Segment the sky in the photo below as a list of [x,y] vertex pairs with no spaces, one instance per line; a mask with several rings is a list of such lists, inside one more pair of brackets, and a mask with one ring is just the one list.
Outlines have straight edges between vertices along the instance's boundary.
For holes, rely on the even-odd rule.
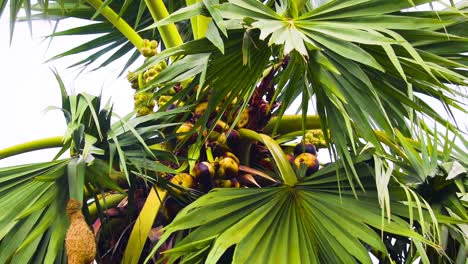
[[[59,87],[51,69],[56,69],[61,76],[69,93],[87,92],[96,96],[102,92],[105,103],[109,97],[114,104],[114,111],[122,116],[133,110],[133,92],[124,76],[117,78],[125,59],[93,72],[87,70],[79,74],[80,68],[67,69],[68,66],[77,61],[78,57],[83,59],[85,54],[73,57],[67,57],[57,60],[47,62],[48,59],[89,39],[89,37],[77,36],[59,37],[51,41],[44,37],[51,33],[55,24],[48,21],[34,21],[33,26],[33,32],[31,36],[27,23],[16,23],[13,39],[10,46],[9,34],[8,12],[6,11],[0,21],[0,75],[2,82],[0,89],[0,149],[16,144],[47,137],[63,135],[66,125],[62,114],[59,110],[43,111],[50,106],[61,106]],[[32,162],[49,161],[55,154],[57,150],[34,152],[0,160],[0,167]],[[57,29],[61,30],[80,25],[83,21],[72,19],[61,21]],[[458,111],[456,114],[462,128],[467,131],[468,118]],[[440,107],[434,104],[435,109]]]
[[[109,66],[94,72],[88,70],[81,73],[79,68],[66,69],[68,66],[77,61],[77,57],[63,58],[58,60],[46,62],[52,57],[87,40],[87,37],[70,36],[57,38],[50,41],[44,37],[52,32],[54,24],[47,21],[37,21],[33,23],[33,35],[30,35],[27,23],[18,23],[15,27],[14,37],[10,46],[9,38],[9,25],[6,11],[0,21],[0,77],[3,81],[0,87],[0,149],[21,143],[47,137],[64,135],[66,123],[60,110],[44,111],[51,106],[61,107],[61,99],[59,87],[51,69],[56,69],[62,78],[69,93],[85,92],[95,95],[103,94],[104,102],[110,98],[114,104],[116,113],[122,116],[133,110],[133,91],[126,80],[125,76],[117,77],[122,68],[124,61]],[[46,161],[51,159],[55,154],[56,150],[36,151],[31,153],[0,160],[0,167],[32,162]],[[64,29],[76,26],[84,22],[75,19],[59,23],[59,29]]]

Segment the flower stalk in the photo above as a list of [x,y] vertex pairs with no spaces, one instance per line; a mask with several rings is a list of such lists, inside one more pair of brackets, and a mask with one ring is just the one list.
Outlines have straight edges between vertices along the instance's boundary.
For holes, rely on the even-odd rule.
[[[117,29],[139,50],[142,48],[143,40],[139,34],[123,19],[108,6],[101,9],[100,15],[102,15]],[[99,0],[87,0],[87,2],[97,10],[99,10],[103,4],[103,2]]]
[[52,148],[61,147],[63,146],[63,136],[58,136],[56,137],[51,137],[32,141],[20,144],[13,146],[0,150],[0,159],[2,159],[16,155],[37,150]]
[[[183,41],[174,23],[158,27],[159,32],[166,48],[171,48],[183,44]],[[155,22],[169,16],[169,13],[163,1],[161,0],[144,0]]]

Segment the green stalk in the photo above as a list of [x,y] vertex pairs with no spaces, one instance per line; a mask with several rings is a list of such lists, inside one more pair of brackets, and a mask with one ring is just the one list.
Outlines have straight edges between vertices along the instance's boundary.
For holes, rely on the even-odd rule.
[[[171,48],[183,44],[182,39],[174,23],[158,27],[159,32],[166,48]],[[155,22],[169,16],[169,12],[168,12],[163,0],[144,0]]]
[[[280,135],[296,131],[302,131],[302,115],[284,115],[279,121],[277,117],[272,118],[269,122],[264,128],[263,133],[272,135],[273,134],[280,134]],[[308,115],[306,119],[305,128],[303,128],[307,130],[314,129],[321,129],[320,121],[320,117],[317,115]]]
[[[297,131],[302,131],[302,115],[285,115],[279,121],[277,117],[272,118],[268,124],[264,127],[263,133],[271,135],[273,133],[277,135],[290,134]],[[405,156],[404,152],[400,149],[398,144],[392,141],[392,139],[388,137],[386,133],[378,130],[374,130],[376,137],[382,142],[388,146],[393,150],[399,155],[403,157]],[[318,115],[308,115],[306,119],[306,124],[304,129],[308,130],[313,129],[320,129],[320,119]],[[419,141],[410,138],[406,138],[411,145],[417,149],[420,149],[421,146]],[[274,130],[276,125],[279,126]]]
[[[116,206],[127,196],[124,194],[111,194],[106,196],[104,197],[106,198],[102,198],[98,201],[101,208],[105,207],[108,209]],[[90,218],[93,222],[98,216],[98,210],[95,200],[94,202],[88,205],[88,209]]]
[[[211,22],[211,18],[206,17],[201,15],[198,15],[190,19],[191,20],[192,30],[194,37],[194,39],[197,39],[205,37],[208,29],[209,23]],[[194,4],[198,2],[202,2],[204,0],[186,0],[187,7],[188,6]]]
[[[102,15],[116,28],[139,50],[140,50],[142,46],[143,40],[139,34],[123,19],[108,6],[102,8],[100,15]],[[97,10],[99,10],[103,4],[103,2],[99,0],[87,0],[87,2]]]
[[2,150],[0,150],[0,159],[6,158],[12,156],[28,152],[38,150],[51,148],[62,147],[63,145],[63,137],[61,136],[56,136],[58,137],[53,137],[36,140],[20,144],[6,148]]

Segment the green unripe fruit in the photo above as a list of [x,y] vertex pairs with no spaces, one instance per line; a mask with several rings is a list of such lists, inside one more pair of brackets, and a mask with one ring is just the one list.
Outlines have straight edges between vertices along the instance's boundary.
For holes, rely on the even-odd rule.
[[161,95],[157,100],[158,106],[161,107],[165,105],[166,103],[172,99],[172,96],[166,95]]
[[137,80],[138,76],[138,74],[134,73],[129,71],[127,75],[127,80],[132,83],[133,82]]
[[152,109],[149,108],[145,106],[142,107],[137,110],[137,116],[144,116],[149,114],[153,112]]
[[155,40],[151,40],[149,44],[151,44],[149,46],[150,48],[155,50],[158,46],[158,42]]
[[141,49],[141,53],[144,57],[148,57],[147,58],[152,56],[156,54],[155,53],[150,47],[142,47]]

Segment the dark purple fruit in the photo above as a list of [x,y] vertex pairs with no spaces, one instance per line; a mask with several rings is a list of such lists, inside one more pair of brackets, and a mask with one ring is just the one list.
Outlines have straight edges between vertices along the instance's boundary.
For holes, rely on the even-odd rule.
[[196,179],[213,178],[215,174],[215,172],[214,165],[208,162],[204,161],[199,163],[198,163],[194,166],[193,170],[193,174]]
[[183,206],[176,201],[177,200],[172,197],[168,197],[165,201],[164,204],[164,208],[167,215],[169,219],[173,219],[182,208],[183,210]]
[[207,192],[211,189],[213,188],[213,179],[215,175],[215,170],[214,165],[208,162],[204,161],[199,163],[198,163],[194,166],[193,171],[192,171],[195,178],[199,183],[199,186],[202,191]]
[[291,164],[294,164],[295,156],[293,153],[290,153],[286,155],[286,157]]
[[297,155],[301,154],[302,153],[309,153],[315,155],[317,155],[317,151],[314,145],[309,143],[301,143],[303,142],[299,143],[294,147],[294,154]]
[[318,160],[316,156],[310,153],[302,153],[295,158],[294,162],[295,166],[299,169],[301,167],[301,163],[304,163],[306,167],[306,174],[308,175],[312,173],[317,171],[319,168],[319,164]]
[[240,137],[239,133],[235,130],[232,130],[227,137],[227,145],[232,149],[234,149],[239,145],[240,141]]

